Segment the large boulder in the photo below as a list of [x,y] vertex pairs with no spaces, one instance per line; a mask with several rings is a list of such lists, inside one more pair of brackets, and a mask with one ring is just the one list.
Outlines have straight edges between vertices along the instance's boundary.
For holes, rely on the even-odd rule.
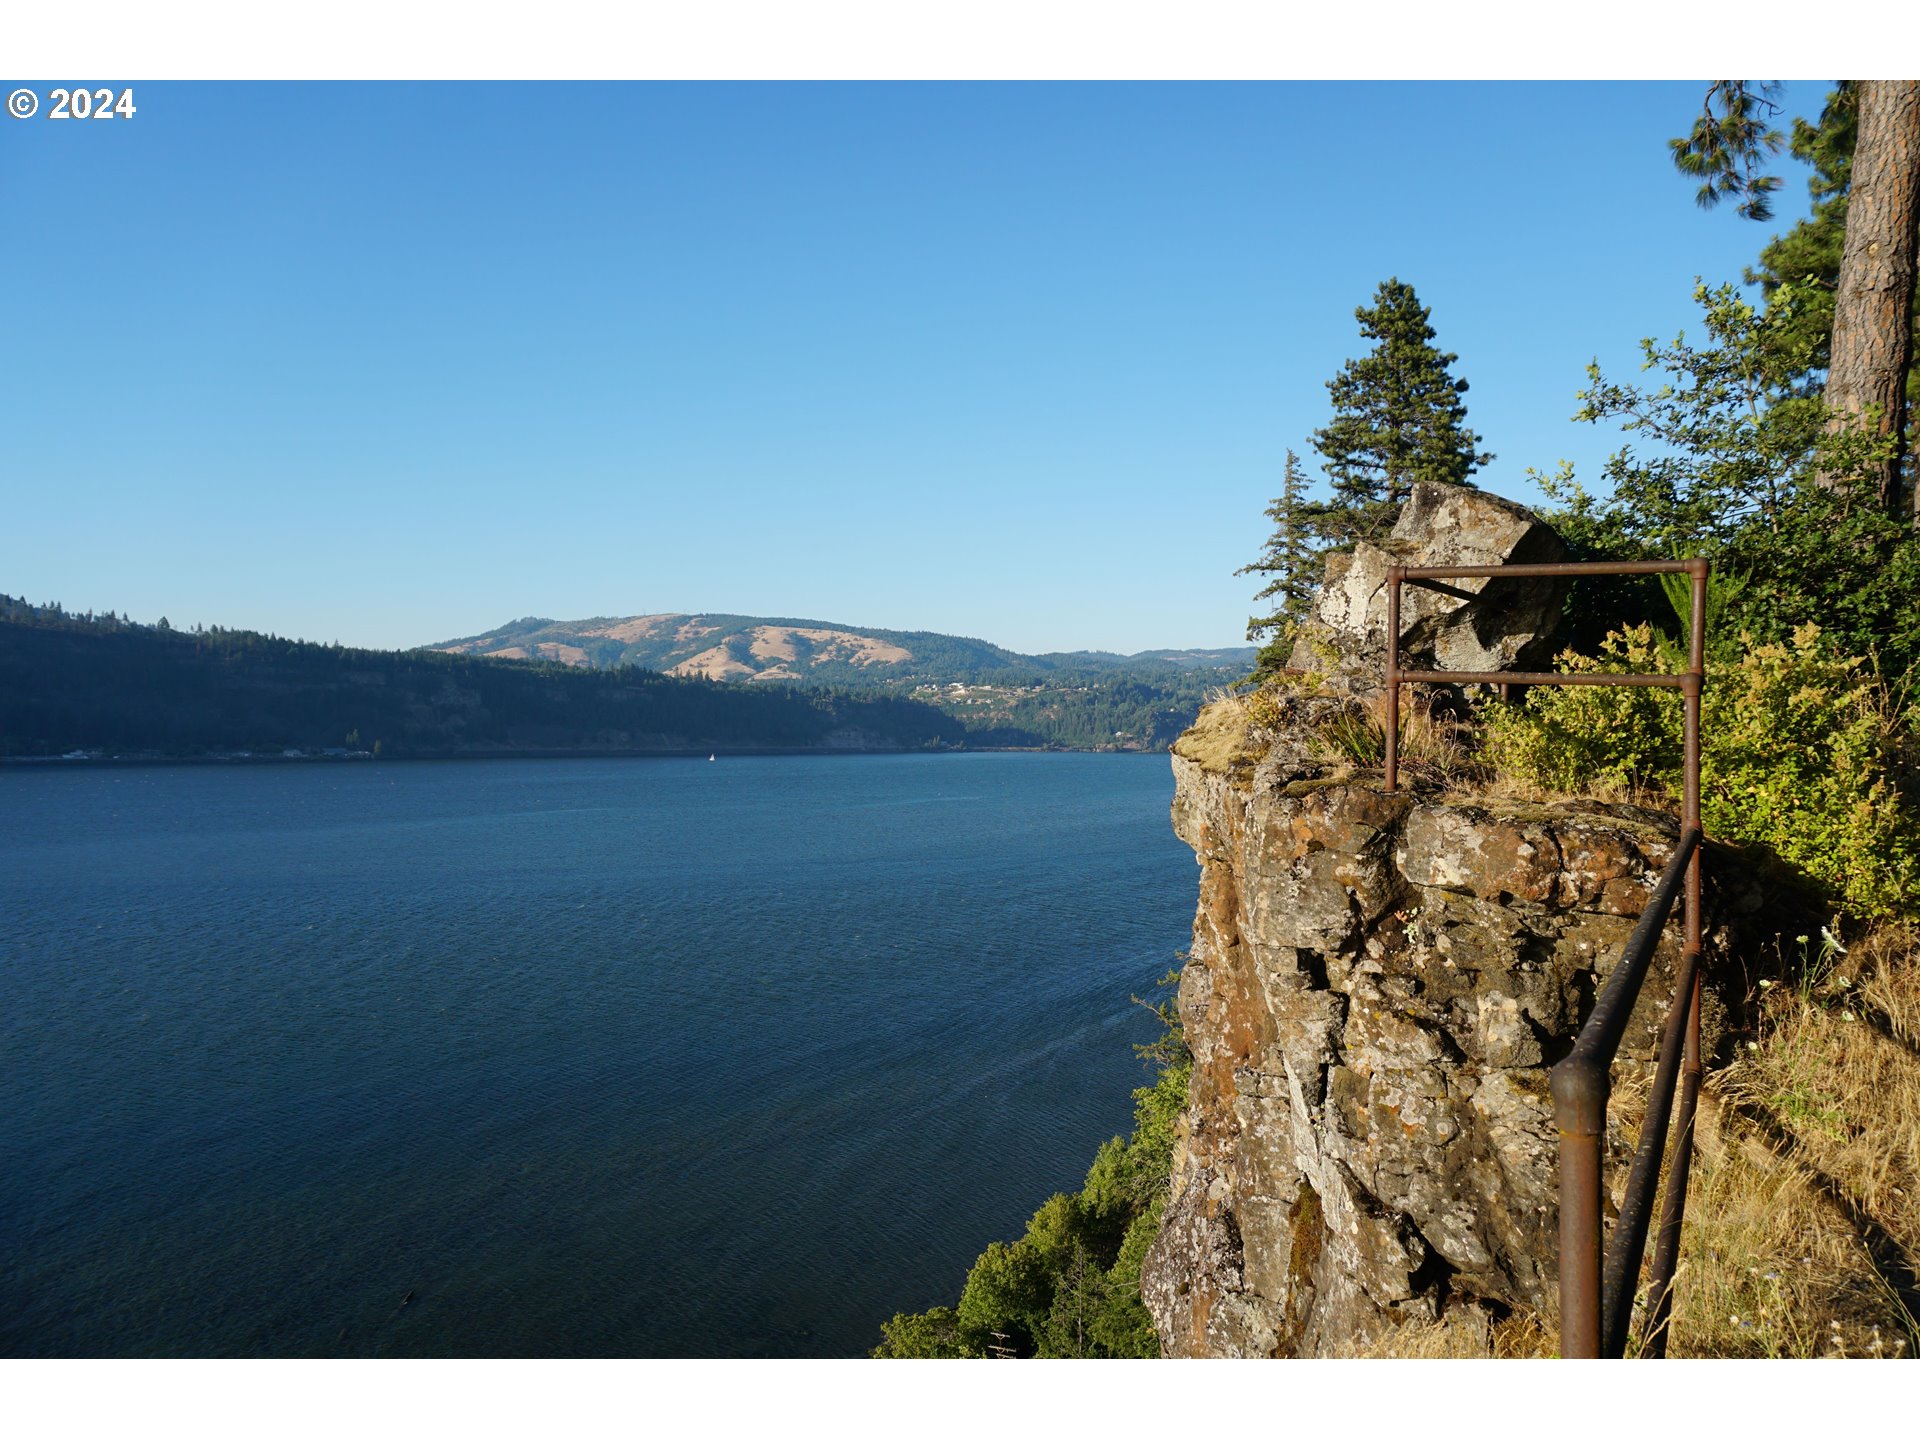
[[[1390,536],[1380,545],[1362,540],[1352,553],[1328,556],[1324,580],[1311,615],[1301,627],[1290,660],[1292,668],[1324,674],[1338,687],[1364,693],[1380,688],[1386,651],[1387,571],[1389,565],[1477,565],[1543,563],[1567,559],[1566,547],[1555,531],[1521,505],[1470,487],[1417,483]],[[1446,582],[1475,596],[1471,601],[1403,583],[1401,597],[1401,655],[1403,668],[1484,671],[1544,668],[1568,585],[1563,579],[1499,577]]]

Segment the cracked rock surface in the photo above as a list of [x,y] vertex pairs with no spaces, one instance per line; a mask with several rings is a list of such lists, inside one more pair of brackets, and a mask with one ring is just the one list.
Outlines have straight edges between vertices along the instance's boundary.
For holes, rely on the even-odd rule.
[[[1362,1342],[1411,1317],[1497,1316],[1517,1306],[1556,1316],[1557,1149],[1547,1069],[1567,1051],[1671,852],[1678,824],[1659,812],[1590,801],[1535,805],[1383,791],[1377,777],[1345,778],[1306,756],[1297,733],[1269,736],[1264,757],[1210,765],[1175,746],[1173,824],[1201,865],[1199,903],[1178,1002],[1195,1063],[1164,1222],[1143,1269],[1143,1294],[1168,1356],[1315,1356]],[[1681,952],[1677,917],[1665,934],[1630,1026],[1624,1054],[1652,1055]],[[1759,901],[1709,881],[1708,973],[1724,972],[1736,925]],[[1709,1025],[1724,1011],[1710,994]]]

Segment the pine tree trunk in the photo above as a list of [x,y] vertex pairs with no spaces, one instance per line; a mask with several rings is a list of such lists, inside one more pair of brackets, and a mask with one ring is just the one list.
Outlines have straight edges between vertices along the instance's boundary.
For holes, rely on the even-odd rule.
[[[1897,451],[1877,469],[1879,494],[1890,510],[1900,502],[1900,461],[1906,434],[1905,376],[1912,357],[1911,311],[1920,218],[1920,81],[1859,81],[1859,135],[1853,159],[1843,255],[1839,272],[1826,401],[1841,413],[1832,422],[1838,428],[1873,407],[1880,407],[1876,431],[1896,437]],[[1915,522],[1920,525],[1920,487],[1916,487]]]

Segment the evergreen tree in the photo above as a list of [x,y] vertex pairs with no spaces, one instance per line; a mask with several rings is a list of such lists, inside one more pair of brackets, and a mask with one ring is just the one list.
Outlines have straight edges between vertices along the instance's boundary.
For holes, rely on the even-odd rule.
[[1668,141],[1675,167],[1682,173],[1703,180],[1696,197],[1702,208],[1711,208],[1725,198],[1741,197],[1735,210],[1744,218],[1763,222],[1772,218],[1771,195],[1782,183],[1763,169],[1768,157],[1778,152],[1784,139],[1769,123],[1781,108],[1774,98],[1780,91],[1779,83],[1719,79],[1708,88],[1701,113],[1688,136]]
[[[1879,503],[1900,514],[1910,508],[1903,491],[1912,488],[1912,523],[1920,528],[1920,489],[1903,485],[1907,410],[1914,394],[1916,271],[1920,266],[1920,81],[1844,81],[1829,95],[1818,126],[1796,123],[1793,153],[1815,165],[1813,216],[1763,251],[1761,275],[1771,299],[1785,285],[1804,317],[1800,329],[1821,339],[1798,377],[1806,393],[1820,392],[1831,409],[1829,424],[1837,429],[1858,428],[1882,442],[1883,453],[1874,466]],[[1716,81],[1707,93],[1703,114],[1689,137],[1669,142],[1681,172],[1706,178],[1698,198],[1709,206],[1724,195],[1744,195],[1739,214],[1760,221],[1771,217],[1767,195],[1780,183],[1760,170],[1781,142],[1758,112],[1777,113],[1774,82]],[[1844,476],[1822,475],[1827,488],[1845,488]]]
[[1416,481],[1468,485],[1468,475],[1495,457],[1477,449],[1482,438],[1466,427],[1465,380],[1452,378],[1448,370],[1458,357],[1433,346],[1436,333],[1413,288],[1393,277],[1379,287],[1373,307],[1356,309],[1363,337],[1375,342],[1372,352],[1348,363],[1328,385],[1336,414],[1332,423],[1312,436],[1332,485],[1333,501],[1301,507],[1309,524],[1326,542],[1324,549],[1344,549],[1360,539],[1377,537],[1391,527]]
[[[1827,379],[1823,394],[1830,410],[1829,426],[1836,430],[1856,429],[1884,441],[1884,454],[1874,463],[1875,483],[1882,505],[1911,515],[1920,527],[1920,487],[1909,506],[1902,493],[1909,369],[1913,359],[1912,311],[1920,251],[1920,81],[1859,80],[1858,138],[1850,167],[1848,221],[1837,283]],[[1844,486],[1844,476],[1829,473],[1821,478],[1831,489]]]
[[[1769,242],[1743,277],[1748,285],[1759,285],[1770,302],[1785,290],[1793,300],[1791,316],[1768,314],[1786,354],[1806,357],[1792,376],[1804,393],[1818,393],[1825,378],[1834,318],[1835,298],[1844,247],[1853,156],[1858,137],[1859,93],[1855,82],[1841,80],[1826,97],[1818,123],[1795,119],[1790,154],[1813,169],[1807,181],[1812,214]],[[1920,410],[1920,363],[1910,362],[1905,376],[1909,411]],[[1910,307],[1911,329],[1920,336],[1920,294]],[[1920,358],[1920,343],[1914,343],[1912,354]]]
[[1817,390],[1826,368],[1833,320],[1834,295],[1844,244],[1848,187],[1858,119],[1857,93],[1851,82],[1841,82],[1827,97],[1818,124],[1796,118],[1791,146],[1792,156],[1813,168],[1807,184],[1812,204],[1810,215],[1784,234],[1776,236],[1761,250],[1758,264],[1745,270],[1746,283],[1759,285],[1770,302],[1786,288],[1794,297],[1793,316],[1780,329],[1779,338],[1787,351],[1806,360],[1792,377],[1804,390]]
[[1264,676],[1284,666],[1294,627],[1306,614],[1312,602],[1323,554],[1314,544],[1305,500],[1306,480],[1296,453],[1290,447],[1286,455],[1282,492],[1264,512],[1276,525],[1258,559],[1236,571],[1236,575],[1255,573],[1273,577],[1255,597],[1255,602],[1275,601],[1269,614],[1249,617],[1245,638],[1256,641],[1271,636],[1256,662],[1255,676]]

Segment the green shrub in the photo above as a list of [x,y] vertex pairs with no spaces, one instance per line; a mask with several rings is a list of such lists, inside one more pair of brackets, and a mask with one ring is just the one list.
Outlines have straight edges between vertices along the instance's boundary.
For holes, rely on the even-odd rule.
[[[1861,917],[1895,917],[1920,913],[1920,785],[1915,784],[1913,731],[1900,706],[1864,661],[1839,654],[1817,627],[1798,628],[1787,643],[1748,644],[1736,661],[1710,662],[1702,709],[1702,821],[1709,836],[1762,846],[1818,883],[1831,897]],[[1682,704],[1676,691],[1586,687],[1537,688],[1521,707],[1495,707],[1489,714],[1484,753],[1498,771],[1567,793],[1607,788],[1651,791],[1677,798],[1681,786]],[[1572,673],[1674,670],[1680,661],[1670,645],[1644,624],[1608,635],[1599,658],[1562,654],[1561,668]]]
[[1006,1345],[1019,1355],[1047,1358],[1154,1358],[1159,1341],[1140,1297],[1140,1268],[1157,1228],[1167,1192],[1178,1118],[1184,1108],[1191,1066],[1170,1001],[1152,1007],[1170,1027],[1160,1042],[1136,1048],[1160,1067],[1154,1083],[1135,1090],[1134,1131],[1101,1146],[1079,1194],[1055,1194],[1035,1212],[1020,1240],[992,1243],[971,1268],[957,1307],[898,1314],[882,1326],[882,1342],[870,1353],[877,1358],[956,1358],[985,1356],[990,1345]]
[[[1577,686],[1533,688],[1522,706],[1493,706],[1488,712],[1482,754],[1498,773],[1518,777],[1552,790],[1570,792],[1677,789],[1682,759],[1682,710],[1676,692],[1650,688]],[[1650,673],[1677,668],[1671,647],[1647,624],[1608,633],[1597,658],[1566,651],[1557,658],[1562,673]]]

